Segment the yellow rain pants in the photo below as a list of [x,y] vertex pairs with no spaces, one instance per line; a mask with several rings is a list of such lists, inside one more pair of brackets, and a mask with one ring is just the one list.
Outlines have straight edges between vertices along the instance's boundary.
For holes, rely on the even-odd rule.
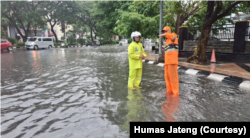
[[138,88],[141,81],[142,73],[142,58],[139,58],[140,55],[144,55],[146,58],[146,53],[145,55],[144,49],[141,43],[137,43],[133,41],[129,46],[128,49],[129,66],[129,71],[128,86],[129,88],[133,88],[134,86]]

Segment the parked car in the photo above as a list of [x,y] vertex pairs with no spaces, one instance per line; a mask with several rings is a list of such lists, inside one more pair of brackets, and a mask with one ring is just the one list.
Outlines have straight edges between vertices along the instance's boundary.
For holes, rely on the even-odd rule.
[[63,46],[67,48],[68,48],[68,44],[66,40],[65,41],[61,40],[60,39],[61,43],[61,46]]
[[119,46],[123,46],[128,45],[128,41],[125,39],[123,39],[119,41]]
[[49,49],[53,47],[54,47],[54,43],[52,38],[50,37],[32,37],[28,39],[25,43],[25,44],[26,49],[32,49],[37,50],[43,48],[49,48]]
[[10,43],[12,42],[10,42],[6,39],[1,39],[1,50],[8,50],[9,52],[12,51],[13,47],[14,46]]

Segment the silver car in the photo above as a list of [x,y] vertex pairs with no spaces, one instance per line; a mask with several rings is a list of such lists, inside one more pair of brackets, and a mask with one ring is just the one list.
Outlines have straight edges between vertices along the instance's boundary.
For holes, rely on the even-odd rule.
[[124,46],[128,45],[128,41],[125,39],[119,41],[119,46]]

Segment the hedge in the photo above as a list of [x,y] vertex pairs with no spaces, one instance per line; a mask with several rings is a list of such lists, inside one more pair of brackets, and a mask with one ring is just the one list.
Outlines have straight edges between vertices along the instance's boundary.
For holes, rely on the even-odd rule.
[[60,41],[59,43],[54,43],[54,46],[61,46],[61,45]]
[[25,42],[17,42],[17,47],[24,47],[25,46]]
[[76,46],[78,44],[74,43],[70,43],[67,45],[72,46]]

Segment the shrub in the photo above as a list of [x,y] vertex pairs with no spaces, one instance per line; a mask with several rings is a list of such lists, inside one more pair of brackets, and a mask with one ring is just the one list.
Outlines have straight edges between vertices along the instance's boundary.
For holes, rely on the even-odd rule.
[[17,47],[24,47],[25,46],[25,42],[17,42]]
[[85,43],[86,39],[80,38],[79,41],[80,45],[85,45]]
[[16,44],[17,42],[18,41],[14,38],[9,37],[8,40],[9,41],[10,41],[12,45]]
[[60,41],[59,43],[54,43],[54,46],[61,46],[61,45]]
[[106,40],[101,40],[100,43],[102,45],[110,45],[119,44],[119,40],[113,41],[108,40],[104,41]]
[[69,46],[76,46],[78,44],[74,43],[69,43]]

